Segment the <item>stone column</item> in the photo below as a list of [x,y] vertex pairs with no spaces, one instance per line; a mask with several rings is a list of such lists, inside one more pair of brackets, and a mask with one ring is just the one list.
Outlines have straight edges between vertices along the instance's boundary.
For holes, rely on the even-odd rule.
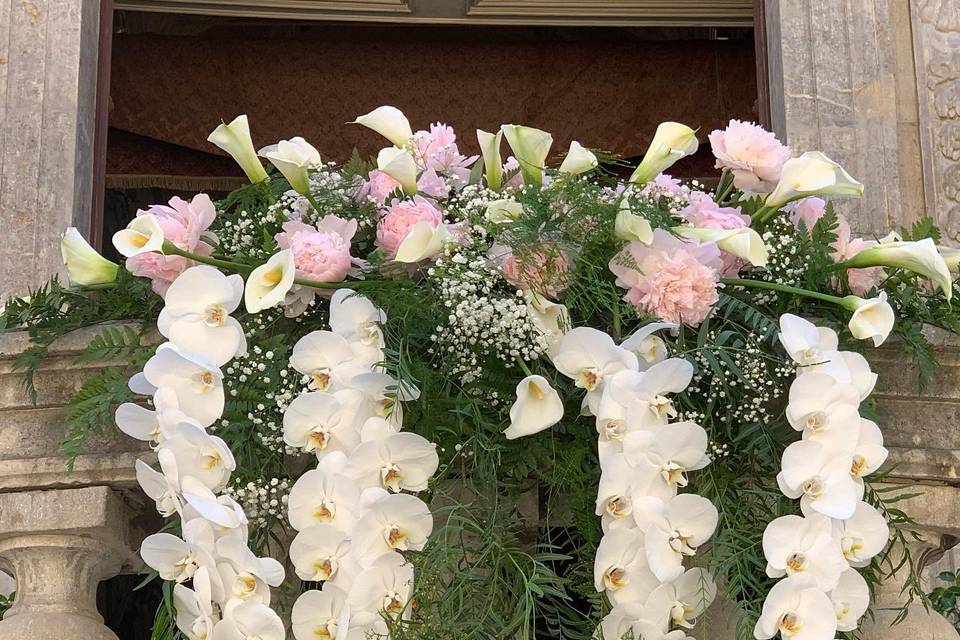
[[25,294],[28,285],[37,285],[62,269],[57,237],[70,224],[88,236],[91,216],[93,152],[100,0],[0,0],[0,224],[5,238],[0,247],[0,297]]

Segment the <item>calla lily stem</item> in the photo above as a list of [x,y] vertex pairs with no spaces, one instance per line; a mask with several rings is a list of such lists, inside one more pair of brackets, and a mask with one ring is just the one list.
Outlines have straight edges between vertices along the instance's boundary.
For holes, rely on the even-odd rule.
[[778,291],[804,297],[812,298],[844,306],[844,301],[840,297],[795,287],[768,282],[748,279],[730,278],[722,278],[721,282],[726,285],[746,287],[764,289]]
[[532,372],[522,358],[516,357],[516,360],[520,368],[521,368],[527,377],[533,375]]

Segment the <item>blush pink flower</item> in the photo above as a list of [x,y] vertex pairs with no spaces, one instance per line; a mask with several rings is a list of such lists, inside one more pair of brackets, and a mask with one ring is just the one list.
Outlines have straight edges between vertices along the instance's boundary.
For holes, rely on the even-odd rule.
[[789,212],[790,219],[794,226],[798,227],[801,220],[804,224],[805,228],[810,231],[819,219],[825,214],[826,208],[826,202],[822,199],[818,197],[807,197],[788,204],[784,209]]
[[716,161],[716,168],[727,169],[733,173],[735,186],[739,189],[753,193],[767,193],[773,190],[780,176],[784,163],[790,158],[790,150],[777,139],[775,135],[752,123],[732,119],[725,130],[715,130],[708,135]]
[[750,217],[742,214],[737,208],[721,207],[707,194],[691,195],[690,204],[679,212],[680,216],[685,218],[691,226],[702,228],[719,229],[732,229],[748,227],[750,223]]
[[490,251],[490,256],[499,267],[506,281],[518,289],[529,290],[552,299],[558,299],[570,284],[572,262],[568,254],[562,251],[547,248],[543,251],[526,252],[520,256],[516,255],[511,248],[504,245],[494,244]]
[[[877,242],[852,237],[850,226],[844,217],[838,215],[838,226],[836,232],[837,240],[831,245],[834,250],[831,256],[836,263],[852,258],[862,251],[874,246]],[[879,267],[868,267],[870,268],[850,269],[846,271],[849,288],[854,294],[862,296],[880,283],[883,277],[883,269]]]
[[382,206],[389,194],[402,187],[400,183],[392,177],[381,171],[376,169],[369,172],[368,178],[361,187],[356,197],[357,200],[361,202],[369,198],[373,200],[377,206]]
[[[201,239],[202,234],[209,228],[216,216],[216,208],[207,194],[198,194],[189,202],[177,197],[172,198],[167,205],[154,205],[146,210],[138,210],[136,216],[151,214],[155,216],[164,233],[164,238],[181,249],[200,255],[211,255],[212,247]],[[145,253],[126,258],[126,267],[133,275],[150,278],[152,282],[152,289],[162,296],[177,277],[193,264],[192,260],[179,256],[166,256],[156,253]]]
[[428,222],[432,228],[436,228],[443,222],[442,213],[428,200],[420,195],[408,200],[394,200],[390,206],[386,209],[378,223],[376,237],[376,245],[386,253],[389,258],[394,258],[400,245],[413,228],[416,223],[423,221]]
[[502,165],[502,169],[505,179],[507,175],[511,175],[510,179],[506,179],[502,186],[505,188],[508,187],[521,188],[523,185],[523,179],[520,170],[519,161],[511,154]]
[[433,170],[437,174],[454,178],[453,183],[459,187],[467,184],[469,178],[470,166],[477,160],[478,156],[467,157],[460,154],[456,141],[456,136],[452,127],[439,122],[430,125],[429,131],[422,130],[415,133],[412,140],[413,154],[420,170],[425,171]]
[[616,284],[628,291],[623,298],[632,304],[641,312],[652,315],[663,321],[698,324],[705,319],[718,299],[717,286],[719,272],[722,266],[719,249],[712,243],[699,243],[678,238],[661,229],[656,229],[650,246],[637,242],[631,242],[610,261],[609,267],[616,276]]
[[330,215],[324,217],[315,227],[301,222],[293,221],[284,223],[282,232],[276,235],[277,244],[282,249],[290,249],[294,256],[294,263],[299,277],[325,282],[340,282],[345,279],[352,265],[352,259],[350,254],[351,240],[357,229],[357,222],[353,220],[346,220]]

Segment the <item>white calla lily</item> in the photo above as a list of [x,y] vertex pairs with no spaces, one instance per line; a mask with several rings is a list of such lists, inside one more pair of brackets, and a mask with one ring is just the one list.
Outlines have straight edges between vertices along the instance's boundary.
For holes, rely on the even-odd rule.
[[837,586],[828,594],[833,605],[837,621],[837,630],[847,632],[854,631],[858,628],[860,619],[866,612],[870,604],[870,590],[865,580],[857,570],[849,568],[840,576]]
[[282,303],[286,295],[293,286],[296,275],[293,252],[288,249],[284,249],[271,256],[266,263],[255,268],[248,277],[245,290],[244,299],[246,310],[250,313],[256,313]]
[[302,529],[290,544],[290,559],[298,576],[305,581],[321,582],[335,579],[340,568],[351,550],[351,545],[345,533],[332,524],[320,523]]
[[442,253],[447,243],[451,241],[452,236],[448,227],[442,223],[435,226],[425,220],[415,223],[398,247],[394,260],[400,263],[413,264],[436,257]]
[[629,182],[636,184],[644,184],[648,182],[682,158],[696,153],[699,146],[695,130],[676,122],[665,122],[658,125],[654,137],[641,162],[630,177]]
[[505,437],[509,440],[537,433],[549,428],[561,420],[563,416],[563,404],[558,393],[544,377],[537,375],[528,375],[516,387],[517,398],[510,410],[510,424],[504,433]]
[[435,444],[417,434],[408,432],[401,432],[390,435],[378,440],[362,443],[353,450],[348,459],[348,470],[362,490],[369,487],[381,487],[395,493],[402,491],[418,492],[428,489],[428,482],[439,466],[439,459]]
[[409,143],[413,133],[408,119],[398,108],[387,105],[383,105],[364,115],[357,117],[353,123],[362,125],[380,134],[397,147],[404,147]]
[[351,475],[348,474],[346,467],[347,457],[341,452],[330,454],[320,461],[317,468],[306,472],[295,482],[289,494],[287,515],[292,527],[299,531],[318,524],[331,524],[345,534],[351,532],[359,516],[360,491]]
[[115,233],[112,239],[113,245],[121,255],[128,257],[151,252],[162,252],[162,247],[165,239],[163,230],[153,214],[137,215],[125,228]]
[[616,373],[626,370],[636,371],[639,366],[636,355],[616,345],[609,335],[601,331],[588,327],[577,327],[564,334],[557,343],[553,357],[553,362],[558,371],[574,381],[576,386],[586,390],[588,404],[595,405],[599,403],[605,381]]
[[797,377],[791,385],[789,392],[789,399],[786,409],[786,416],[793,429],[803,432],[803,439],[818,441],[837,449],[851,448],[858,434],[860,418],[858,408],[861,400],[858,389],[850,384],[840,383],[829,375],[818,372],[811,372]]
[[481,152],[484,166],[487,187],[495,191],[499,191],[502,185],[503,171],[500,149],[503,134],[502,130],[498,130],[495,134],[478,129],[477,132],[477,137]]
[[207,140],[229,154],[244,171],[251,183],[256,183],[266,180],[268,176],[256,153],[251,137],[247,115],[240,115],[228,124],[222,123],[208,136]]
[[208,427],[221,417],[225,400],[221,370],[216,364],[198,355],[184,352],[169,342],[160,345],[153,356],[146,363],[143,370],[144,379],[156,389],[167,388],[175,395],[179,409],[199,422],[201,426]]
[[321,590],[306,591],[299,596],[293,606],[291,614],[291,627],[296,640],[347,640],[349,631],[350,611],[347,601],[347,593],[331,583],[325,583]]
[[246,352],[246,341],[243,328],[236,319],[230,316],[238,307],[243,296],[244,286],[242,277],[236,274],[228,276],[211,266],[199,265],[188,269],[175,279],[164,296],[165,304],[158,317],[157,323],[159,331],[181,350],[200,354],[221,366],[233,358]]
[[303,393],[289,404],[283,416],[283,438],[287,445],[303,451],[315,453],[318,459],[337,451],[348,453],[360,444],[359,428],[366,417],[358,416],[363,394],[350,388],[331,393],[320,391]]
[[520,218],[523,214],[524,209],[522,204],[512,199],[500,199],[489,202],[485,211],[485,218],[489,221],[496,224],[508,224],[514,222]]
[[780,179],[773,192],[768,195],[764,203],[764,207],[779,208],[792,201],[807,197],[827,195],[860,197],[863,193],[863,184],[855,180],[838,164],[819,151],[809,151],[799,157],[787,160],[782,169]]
[[932,238],[925,238],[918,241],[896,241],[877,244],[858,253],[843,264],[848,268],[864,268],[878,266],[904,269],[918,274],[926,278],[942,290],[947,300],[951,300],[953,280],[948,266]]
[[776,477],[782,492],[789,498],[802,498],[802,504],[817,512],[833,518],[844,519],[853,515],[857,503],[862,497],[864,489],[862,482],[857,481],[850,475],[854,456],[848,451],[835,451],[821,443],[809,440],[804,440],[790,444],[783,453],[781,466],[782,470]]
[[116,280],[119,265],[108,260],[91,247],[75,227],[68,227],[61,237],[60,245],[62,259],[67,272],[69,282],[74,285],[85,286],[110,283]]
[[630,204],[627,198],[628,192],[624,191],[624,196],[620,203],[619,209],[614,221],[614,236],[618,239],[629,242],[636,241],[649,245],[653,240],[654,235],[652,227],[647,219],[630,211]]
[[757,231],[749,227],[730,229],[713,229],[681,226],[673,228],[675,232],[685,236],[694,238],[700,242],[713,242],[724,252],[742,259],[757,267],[765,267],[768,259],[768,249]]
[[767,640],[779,634],[783,638],[794,640],[833,640],[837,629],[837,623],[833,605],[829,597],[817,587],[812,577],[803,575],[796,575],[777,582],[769,592],[764,602],[760,617],[754,629],[754,637],[760,640]]
[[501,126],[500,130],[513,152],[519,164],[524,183],[528,185],[535,185],[539,186],[542,182],[547,157],[553,142],[552,134],[535,128],[520,125],[506,124]]
[[870,563],[871,559],[881,552],[887,545],[890,535],[889,526],[884,515],[867,503],[862,501],[857,504],[853,515],[848,519],[834,521],[835,527],[835,535],[838,539],[842,553],[852,567],[865,567]]
[[417,166],[413,156],[407,149],[395,147],[386,147],[379,152],[377,158],[377,168],[401,184],[404,194],[411,196],[418,192],[417,181]]
[[423,548],[433,528],[433,518],[427,505],[417,497],[407,494],[389,494],[373,503],[366,511],[357,523],[351,537],[354,556],[363,567],[371,567],[379,557],[392,551],[417,551]]
[[886,292],[881,291],[877,297],[868,300],[853,295],[843,298],[843,306],[853,312],[848,326],[852,335],[858,339],[871,339],[875,347],[880,346],[886,339],[895,324],[895,315],[893,309],[887,300]]
[[805,517],[789,515],[777,518],[768,524],[763,535],[763,551],[768,563],[766,571],[769,577],[778,578],[787,575],[803,574],[812,576],[821,590],[828,591],[836,586],[841,574],[847,569],[848,565],[833,535],[833,525],[831,519],[818,513]]
[[697,424],[690,422],[678,422],[667,425],[662,425],[651,430],[632,431],[623,438],[623,456],[634,467],[648,466],[655,470],[657,480],[648,489],[648,495],[668,500],[677,494],[678,489],[688,485],[688,472],[701,469],[707,466],[710,461],[706,453],[708,438],[706,431]]
[[645,533],[645,550],[650,568],[659,580],[666,582],[679,578],[683,573],[682,559],[695,555],[698,548],[712,536],[718,524],[719,515],[715,506],[707,499],[695,494],[680,494],[668,502],[652,497],[640,498],[634,501],[633,516],[638,528]]
[[267,146],[259,150],[259,156],[268,159],[280,172],[294,190],[303,195],[308,194],[310,189],[309,178],[310,171],[315,169],[322,164],[320,153],[302,137],[298,136],[287,140],[281,140],[276,144]]
[[559,167],[559,172],[576,175],[590,171],[597,167],[599,163],[595,154],[581,145],[580,143],[574,140],[571,143],[566,156]]
[[613,604],[644,601],[660,582],[649,569],[643,543],[643,536],[635,529],[618,528],[605,533],[598,546],[594,566],[594,587],[599,592],[606,591]]

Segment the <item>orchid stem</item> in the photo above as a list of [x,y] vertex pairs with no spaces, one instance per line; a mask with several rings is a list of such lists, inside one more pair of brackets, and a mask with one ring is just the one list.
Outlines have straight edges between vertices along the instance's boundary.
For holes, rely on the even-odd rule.
[[771,290],[782,292],[804,297],[812,298],[843,306],[843,299],[839,297],[795,287],[768,282],[748,279],[730,278],[722,278],[721,282],[726,285],[747,287]]

